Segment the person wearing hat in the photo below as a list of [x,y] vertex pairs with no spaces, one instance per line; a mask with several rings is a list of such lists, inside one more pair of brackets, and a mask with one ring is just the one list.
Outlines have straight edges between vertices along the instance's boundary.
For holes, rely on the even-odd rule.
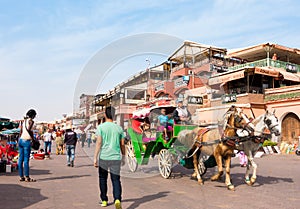
[[177,124],[188,124],[190,119],[191,115],[187,108],[184,106],[183,105],[183,101],[181,100],[177,100],[177,107],[174,111],[173,113],[174,123]]

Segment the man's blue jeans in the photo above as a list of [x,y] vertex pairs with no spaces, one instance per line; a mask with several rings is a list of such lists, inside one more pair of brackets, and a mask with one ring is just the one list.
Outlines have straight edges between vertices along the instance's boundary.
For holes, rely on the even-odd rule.
[[52,145],[51,141],[47,142],[44,142],[45,151],[46,155],[47,153],[51,153],[51,145]]
[[[29,161],[31,149],[31,140],[25,140],[20,138],[19,141],[18,145],[19,151],[19,156],[18,165],[19,175],[20,177],[24,177],[24,172],[26,177],[30,176],[29,175]],[[23,168],[24,166],[24,171],[23,172]],[[23,164],[24,162],[24,165]]]
[[74,162],[75,156],[75,145],[66,145],[67,162],[68,166],[70,163],[70,162]]
[[99,177],[100,197],[102,201],[108,201],[107,191],[107,187],[108,169],[110,172],[111,180],[113,188],[113,193],[114,201],[118,199],[119,200],[121,201],[122,190],[120,178],[120,175],[121,161],[117,160],[100,160],[99,163],[99,170],[98,168]]

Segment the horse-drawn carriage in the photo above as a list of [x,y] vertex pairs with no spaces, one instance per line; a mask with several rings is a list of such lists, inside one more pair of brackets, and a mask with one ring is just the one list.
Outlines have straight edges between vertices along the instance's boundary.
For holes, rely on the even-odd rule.
[[[179,133],[183,130],[192,130],[199,126],[195,125],[189,125],[175,124],[167,126],[167,133],[169,140],[167,141],[164,135],[164,127],[158,125],[157,119],[160,114],[161,109],[165,109],[167,115],[172,114],[176,107],[169,105],[147,108],[134,112],[129,124],[128,133],[130,139],[127,143],[126,148],[126,154],[128,166],[131,171],[134,173],[139,165],[145,165],[149,163],[149,158],[158,155],[158,166],[161,176],[165,178],[169,178],[171,174],[174,163],[179,163],[187,168],[192,168],[192,158],[185,158],[188,148],[177,142],[176,139]],[[146,129],[143,128],[145,123],[149,123]]]
[[[208,167],[218,166],[218,172],[210,178],[213,180],[219,180],[223,173],[223,165],[225,166],[226,174],[225,184],[229,190],[234,190],[234,186],[231,184],[230,173],[230,169],[231,157],[234,150],[244,151],[249,159],[245,177],[245,182],[249,185],[253,185],[256,179],[256,170],[257,166],[254,161],[254,155],[265,138],[263,134],[264,129],[267,128],[273,134],[280,135],[280,132],[278,120],[274,114],[268,111],[251,121],[248,118],[241,109],[233,106],[224,115],[224,119],[220,126],[208,127],[200,127],[196,125],[179,125],[175,124],[169,129],[170,139],[167,143],[163,136],[163,133],[160,128],[156,126],[156,120],[161,108],[167,109],[167,114],[172,113],[175,107],[171,106],[164,106],[160,107],[155,107],[136,112],[131,120],[131,126],[127,129],[130,139],[127,144],[127,160],[130,171],[135,172],[138,165],[142,165],[147,164],[151,155],[158,154],[158,165],[160,174],[165,178],[169,178],[171,174],[174,163],[178,163],[187,168],[193,168],[195,172],[192,176],[197,178],[199,184],[203,184],[202,176]],[[150,126],[149,130],[142,130],[140,127],[147,117],[150,122]],[[201,161],[200,157],[201,153],[210,156],[205,162]],[[249,178],[249,172],[252,165],[253,167],[253,173],[251,178]]]

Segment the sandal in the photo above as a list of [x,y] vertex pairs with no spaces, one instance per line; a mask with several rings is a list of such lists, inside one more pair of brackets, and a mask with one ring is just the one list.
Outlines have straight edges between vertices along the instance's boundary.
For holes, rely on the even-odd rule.
[[25,181],[25,177],[20,177],[19,181],[21,182]]
[[36,182],[36,180],[32,178],[28,177],[26,177],[25,182]]

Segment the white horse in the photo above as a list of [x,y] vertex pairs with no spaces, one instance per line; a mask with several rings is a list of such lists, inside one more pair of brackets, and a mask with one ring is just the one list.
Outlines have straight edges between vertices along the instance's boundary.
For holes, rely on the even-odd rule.
[[[267,110],[266,111],[266,112],[258,117],[251,121],[254,127],[254,133],[253,131],[254,136],[243,138],[240,139],[240,141],[236,147],[236,149],[240,151],[244,151],[244,152],[248,158],[248,162],[245,177],[245,182],[249,185],[253,185],[255,182],[257,177],[256,175],[257,169],[257,165],[254,161],[254,156],[255,154],[258,150],[261,144],[266,139],[264,136],[264,132],[265,128],[269,129],[271,133],[272,134],[276,134],[274,135],[279,136],[281,133],[278,120],[276,116],[275,115],[275,111],[271,112]],[[249,179],[250,172],[251,167],[253,167],[253,172],[250,180],[250,177]]]

